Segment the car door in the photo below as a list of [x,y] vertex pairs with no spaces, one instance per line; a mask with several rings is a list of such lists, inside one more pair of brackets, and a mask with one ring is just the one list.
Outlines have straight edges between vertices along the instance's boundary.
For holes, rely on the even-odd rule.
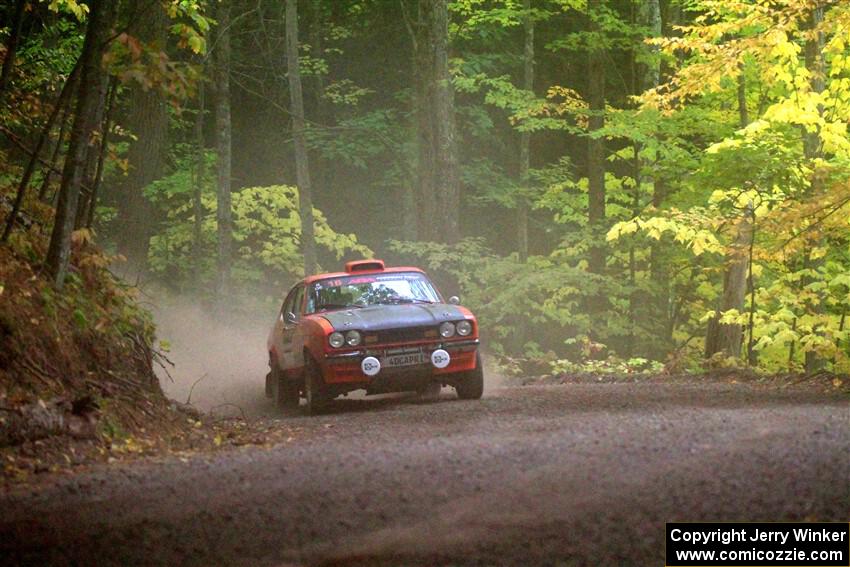
[[292,290],[284,303],[281,313],[280,321],[282,325],[281,330],[281,351],[282,364],[281,369],[288,374],[292,375],[299,371],[302,365],[301,358],[301,348],[298,344],[299,330],[299,323],[301,319],[304,293],[304,284],[299,284]]
[[294,299],[293,312],[296,318],[296,323],[290,335],[291,355],[291,371],[294,378],[300,376],[304,366],[305,326],[304,316],[306,313],[306,300],[305,296],[309,293],[306,285],[301,285]]
[[273,346],[277,364],[279,368],[284,369],[286,364],[285,357],[285,352],[291,350],[290,346],[285,344],[284,337],[284,330],[286,326],[286,315],[290,310],[297,287],[293,287],[286,296],[282,304],[272,330],[270,342]]

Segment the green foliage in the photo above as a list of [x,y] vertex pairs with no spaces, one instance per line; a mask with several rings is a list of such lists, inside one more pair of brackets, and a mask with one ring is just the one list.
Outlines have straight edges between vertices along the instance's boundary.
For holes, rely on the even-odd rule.
[[401,142],[398,138],[398,122],[396,114],[388,109],[359,115],[349,119],[342,119],[337,128],[330,130],[322,128],[309,128],[306,132],[309,147],[320,152],[326,160],[336,160],[356,168],[365,169],[371,161],[380,156],[390,155],[397,159],[396,151]]
[[[586,339],[590,326],[590,320],[584,309],[586,298],[601,291],[612,292],[614,287],[609,280],[591,275],[557,257],[531,257],[525,264],[518,262],[515,256],[500,257],[484,246],[480,239],[467,239],[454,246],[435,243],[392,241],[391,246],[394,251],[422,266],[443,280],[457,285],[461,291],[464,304],[474,311],[480,320],[482,329],[490,346],[500,352],[515,352],[529,347],[533,349],[553,349],[581,355],[580,349],[575,344]],[[539,344],[530,347],[522,337],[535,336]]]
[[610,357],[600,360],[588,360],[577,362],[566,359],[553,360],[549,365],[553,374],[580,374],[584,373],[597,374],[632,375],[645,375],[656,374],[663,370],[663,366],[660,362],[652,361],[639,357],[635,357],[623,360],[617,357]]
[[[806,352],[834,362],[835,369],[848,368],[848,353],[844,318],[850,304],[841,274],[847,273],[847,221],[850,211],[850,192],[846,124],[850,116],[850,86],[846,57],[850,54],[842,31],[850,15],[847,5],[826,10],[822,24],[825,90],[818,92],[813,85],[813,71],[803,56],[805,42],[810,38],[805,17],[808,8],[798,1],[764,8],[746,4],[733,8],[717,2],[696,2],[691,8],[705,14],[697,24],[687,27],[684,38],[659,42],[670,53],[686,50],[691,53],[669,87],[644,93],[645,111],[656,113],[662,108],[663,124],[698,107],[722,119],[723,100],[734,99],[740,83],[732,78],[741,73],[746,87],[744,101],[751,102],[746,91],[759,94],[758,108],[749,107],[751,123],[741,128],[734,113],[726,113],[727,131],[719,130],[695,149],[691,177],[683,184],[682,209],[672,206],[661,212],[649,210],[635,218],[614,225],[608,235],[610,241],[640,242],[643,237],[659,239],[668,234],[679,247],[677,254],[707,255],[706,266],[720,274],[735,245],[735,226],[743,217],[750,217],[755,229],[747,259],[752,276],[745,307],[719,313],[721,323],[744,326],[759,365],[767,369],[800,368]],[[709,302],[701,321],[706,321],[717,312]],[[805,139],[814,137],[815,149],[805,150]],[[708,301],[710,289],[703,285],[697,289]]]
[[[303,275],[303,262],[300,251],[301,222],[298,210],[298,193],[296,188],[283,185],[243,188],[232,193],[233,235],[236,250],[232,267],[235,289],[263,289],[275,297],[294,279]],[[190,157],[178,157],[176,171],[145,188],[145,195],[162,213],[165,220],[151,239],[149,258],[150,269],[178,289],[202,287],[213,281],[216,255],[216,196],[212,180],[208,177],[203,180],[201,200],[202,212],[199,248],[195,249],[193,206],[195,179],[192,172],[195,165]],[[316,243],[338,260],[346,254],[353,253],[369,257],[371,250],[359,243],[354,235],[337,233],[330,227],[321,211],[314,209]],[[215,155],[208,152],[205,156],[207,172],[214,171]]]
[[48,6],[50,10],[59,13],[71,13],[76,19],[81,21],[85,19],[89,11],[88,5],[77,0],[51,0]]

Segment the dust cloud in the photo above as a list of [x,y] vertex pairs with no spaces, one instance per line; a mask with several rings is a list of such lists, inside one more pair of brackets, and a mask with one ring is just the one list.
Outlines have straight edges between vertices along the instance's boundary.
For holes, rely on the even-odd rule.
[[264,397],[265,376],[268,371],[266,344],[266,335],[273,321],[258,317],[254,320],[247,317],[229,317],[218,315],[210,309],[189,300],[158,296],[157,304],[152,308],[157,326],[157,339],[169,342],[169,351],[165,354],[175,365],[168,369],[170,378],[162,368],[157,371],[164,392],[170,398],[182,403],[189,403],[200,410],[220,415],[252,415],[265,414],[273,411],[273,404]]
[[484,370],[484,389],[485,395],[492,394],[496,390],[510,385],[510,378],[502,373],[499,368],[494,357],[490,356],[484,351],[482,355]]

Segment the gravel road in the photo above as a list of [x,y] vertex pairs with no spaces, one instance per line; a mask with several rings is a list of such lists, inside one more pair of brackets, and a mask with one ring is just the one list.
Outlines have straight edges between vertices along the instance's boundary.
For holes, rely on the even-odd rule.
[[850,520],[850,405],[847,398],[796,390],[764,390],[741,384],[677,384],[645,383],[514,387],[493,390],[478,402],[457,401],[448,388],[439,402],[425,403],[411,399],[351,400],[338,403],[329,416],[276,418],[276,423],[293,431],[292,438],[272,448],[250,447],[181,459],[172,458],[103,467],[42,486],[0,494],[0,564],[337,565],[663,565],[665,521]]

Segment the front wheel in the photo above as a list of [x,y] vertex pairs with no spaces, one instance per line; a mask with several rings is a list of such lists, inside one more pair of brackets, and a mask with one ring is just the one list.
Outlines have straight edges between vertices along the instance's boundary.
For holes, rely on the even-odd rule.
[[465,400],[480,399],[483,394],[483,366],[481,360],[480,353],[476,353],[476,368],[472,370],[465,372],[465,375],[454,385],[459,399]]
[[309,415],[317,415],[322,413],[326,410],[330,400],[330,396],[321,374],[321,370],[311,357],[305,355],[304,378],[304,386],[306,402],[306,410]]

